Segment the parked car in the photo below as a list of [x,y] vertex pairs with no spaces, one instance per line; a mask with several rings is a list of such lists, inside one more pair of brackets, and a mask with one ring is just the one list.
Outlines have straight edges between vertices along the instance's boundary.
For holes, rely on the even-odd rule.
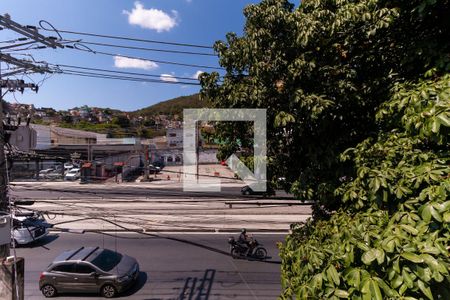
[[72,169],[73,167],[74,169],[74,165],[70,163],[66,163],[65,162],[64,167],[65,172],[66,172]]
[[111,298],[131,287],[138,277],[139,273],[139,265],[135,258],[107,249],[96,247],[83,247],[66,251],[60,254],[47,268],[40,276],[39,287],[42,293],[46,297],[53,297],[60,293],[98,293],[107,298]]
[[76,180],[80,178],[80,169],[76,168],[74,168],[67,172],[64,178],[66,180],[72,181]]
[[154,163],[153,161],[153,166],[156,167],[158,167],[161,171],[165,166],[164,162],[159,161],[155,161]]
[[149,173],[152,174],[156,174],[160,173],[161,169],[162,168],[153,165],[149,165]]
[[55,171],[53,168],[47,168],[49,169],[44,169],[40,171],[39,172],[39,179],[44,179],[48,178],[48,174]]
[[55,170],[46,174],[45,175],[45,179],[53,179],[51,180],[58,179],[62,179],[63,176],[62,171],[61,169],[56,169],[58,170]]
[[271,186],[267,185],[267,187],[266,191],[261,192],[259,191],[254,191],[250,186],[246,185],[241,190],[242,195],[261,195],[264,197],[275,196],[275,191]]
[[24,245],[35,241],[47,236],[49,232],[49,228],[53,227],[53,225],[46,222],[46,221],[42,214],[34,212],[30,212],[28,213],[15,213],[12,218],[13,224],[12,238],[16,245]]

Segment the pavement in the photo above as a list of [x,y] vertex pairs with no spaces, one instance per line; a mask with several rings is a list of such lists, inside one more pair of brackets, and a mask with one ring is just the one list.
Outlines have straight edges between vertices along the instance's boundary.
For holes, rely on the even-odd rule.
[[[35,201],[34,205],[25,208],[45,212],[48,221],[61,230],[122,231],[161,232],[235,232],[243,228],[256,232],[288,232],[292,223],[302,222],[311,217],[311,207],[278,190],[276,197],[266,198],[259,196],[242,196],[239,191],[245,183],[232,177],[229,169],[220,165],[213,166],[202,166],[199,173],[204,174],[218,173],[223,175],[220,192],[191,192],[183,191],[183,174],[177,180],[176,173],[178,167],[166,168],[164,174],[158,174],[161,180],[146,182],[83,184],[76,182],[17,182],[12,185],[12,196],[16,199],[29,199]],[[171,180],[167,180],[166,174],[172,174]]]
[[[128,291],[118,297],[120,299],[137,299],[141,300],[172,299],[184,300],[191,299],[234,299],[238,300],[261,299],[276,299],[281,290],[280,277],[280,263],[276,244],[284,240],[284,235],[258,234],[253,236],[266,247],[269,257],[266,261],[252,261],[241,259],[232,259],[228,254],[229,250],[227,242],[228,234],[199,234],[165,235],[158,237],[152,237],[136,234],[129,234],[119,233],[107,236],[92,233],[79,235],[64,233],[59,235],[53,234],[34,244],[17,249],[17,255],[25,258],[25,299],[30,300],[44,299],[38,288],[39,275],[58,254],[65,250],[85,246],[98,246],[111,249],[135,257],[139,262],[141,272],[137,283]],[[59,295],[58,299],[103,299],[99,295],[93,294],[86,295],[65,294]]]

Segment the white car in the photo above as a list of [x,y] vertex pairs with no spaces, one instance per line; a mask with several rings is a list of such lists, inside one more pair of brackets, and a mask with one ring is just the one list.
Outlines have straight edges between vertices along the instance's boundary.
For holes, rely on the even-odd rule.
[[50,229],[53,225],[47,223],[45,219],[42,215],[35,212],[31,212],[29,213],[18,213],[14,214],[12,219],[13,225],[12,237],[14,240],[16,245],[24,245],[40,239],[48,235]]
[[69,163],[65,163],[64,166],[64,171],[66,172],[70,170],[75,167],[73,164]]
[[65,180],[69,180],[73,181],[79,179],[80,177],[80,169],[78,168],[74,168],[72,169],[66,173],[65,178]]
[[39,179],[45,179],[49,176],[47,175],[55,171],[53,168],[47,168],[49,169],[44,169],[40,171],[39,172]]

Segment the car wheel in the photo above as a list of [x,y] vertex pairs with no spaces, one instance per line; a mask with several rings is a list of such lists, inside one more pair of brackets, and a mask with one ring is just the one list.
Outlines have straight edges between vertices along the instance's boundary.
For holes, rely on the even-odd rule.
[[106,298],[113,298],[117,293],[116,289],[113,285],[107,284],[102,287],[101,292],[102,296]]
[[249,192],[248,190],[244,192],[244,195],[248,195],[246,196],[250,195],[250,190]]
[[53,286],[49,284],[45,284],[41,289],[42,294],[46,297],[48,298],[56,296],[57,292],[54,286]]

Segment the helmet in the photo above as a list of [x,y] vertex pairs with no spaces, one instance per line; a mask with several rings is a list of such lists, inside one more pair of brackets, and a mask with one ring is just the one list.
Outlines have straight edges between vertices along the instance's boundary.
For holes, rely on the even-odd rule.
[[241,233],[246,233],[246,229],[244,228],[242,228],[241,231]]

